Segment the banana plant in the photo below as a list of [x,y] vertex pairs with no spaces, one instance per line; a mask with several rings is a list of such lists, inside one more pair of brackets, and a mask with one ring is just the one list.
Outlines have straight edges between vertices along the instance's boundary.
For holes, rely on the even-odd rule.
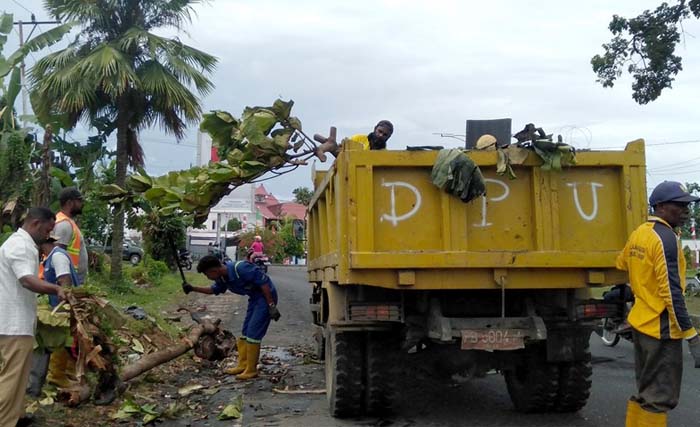
[[[3,50],[13,26],[13,14],[3,13],[0,16],[0,87],[5,100],[5,106],[0,109],[0,120],[4,125],[4,129],[14,129],[15,125],[14,121],[13,108],[15,101],[21,90],[21,74],[20,65],[27,55],[52,45],[56,43],[62,39],[64,35],[68,33],[75,24],[71,22],[62,24],[38,35],[27,41],[18,49],[7,57],[2,54]],[[4,85],[5,76],[11,75],[7,86]]]

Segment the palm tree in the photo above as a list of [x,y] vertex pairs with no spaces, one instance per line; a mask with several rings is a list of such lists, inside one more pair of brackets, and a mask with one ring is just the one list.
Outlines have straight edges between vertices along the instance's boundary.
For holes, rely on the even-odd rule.
[[[184,135],[186,125],[196,123],[201,115],[200,99],[189,90],[194,87],[200,95],[206,95],[213,87],[207,76],[216,66],[216,58],[182,43],[178,39],[158,36],[151,32],[154,28],[172,27],[179,29],[190,20],[195,0],[44,0],[45,6],[53,17],[82,23],[83,31],[65,49],[48,55],[36,63],[31,72],[33,100],[33,107],[40,121],[58,123],[63,128],[73,128],[80,120],[89,123],[97,119],[108,119],[117,133],[116,168],[116,185],[124,187],[128,165],[139,168],[143,163],[143,152],[138,140],[139,131],[157,124],[180,140]],[[120,248],[123,242],[124,208],[119,206],[114,212],[112,248]],[[111,262],[113,281],[121,277],[120,250],[113,250]]]

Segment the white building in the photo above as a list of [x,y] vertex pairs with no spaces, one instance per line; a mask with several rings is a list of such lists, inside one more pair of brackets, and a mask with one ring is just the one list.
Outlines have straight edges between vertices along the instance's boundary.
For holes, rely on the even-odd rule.
[[[189,247],[193,255],[199,255],[206,254],[210,243],[215,244],[240,233],[240,231],[230,231],[226,230],[228,222],[233,219],[238,219],[243,226],[244,231],[255,228],[255,206],[254,197],[255,187],[251,184],[246,184],[236,188],[215,206],[211,210],[203,229],[188,229]],[[206,165],[213,159],[217,159],[210,137],[206,134],[198,133],[197,144],[197,156],[196,161],[197,165]],[[235,258],[235,248],[227,248],[226,252],[231,258]]]

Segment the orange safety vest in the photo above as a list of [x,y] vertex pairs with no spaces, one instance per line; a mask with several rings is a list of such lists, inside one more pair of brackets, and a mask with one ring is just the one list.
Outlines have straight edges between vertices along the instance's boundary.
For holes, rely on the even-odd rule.
[[66,249],[73,264],[76,269],[78,268],[80,256],[81,244],[81,232],[75,221],[63,213],[64,212],[59,211],[56,215],[56,224],[57,224],[63,221],[69,221],[72,227],[72,238],[68,245],[67,245]]

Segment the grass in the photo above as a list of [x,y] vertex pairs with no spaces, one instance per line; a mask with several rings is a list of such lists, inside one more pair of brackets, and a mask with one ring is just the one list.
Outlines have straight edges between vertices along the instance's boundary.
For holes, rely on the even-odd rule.
[[[186,300],[186,296],[181,289],[182,280],[178,271],[164,274],[157,282],[143,285],[138,285],[128,278],[133,267],[124,265],[125,280],[121,283],[113,283],[108,279],[108,274],[91,276],[89,281],[95,285],[113,305],[122,310],[127,307],[134,305],[143,308],[147,314],[153,317],[158,325],[173,338],[181,331],[171,323],[164,320],[165,310],[173,307]],[[201,274],[186,271],[185,275],[188,282],[195,286],[205,286],[212,283]],[[135,321],[127,325],[131,330],[150,327],[143,322]]]

